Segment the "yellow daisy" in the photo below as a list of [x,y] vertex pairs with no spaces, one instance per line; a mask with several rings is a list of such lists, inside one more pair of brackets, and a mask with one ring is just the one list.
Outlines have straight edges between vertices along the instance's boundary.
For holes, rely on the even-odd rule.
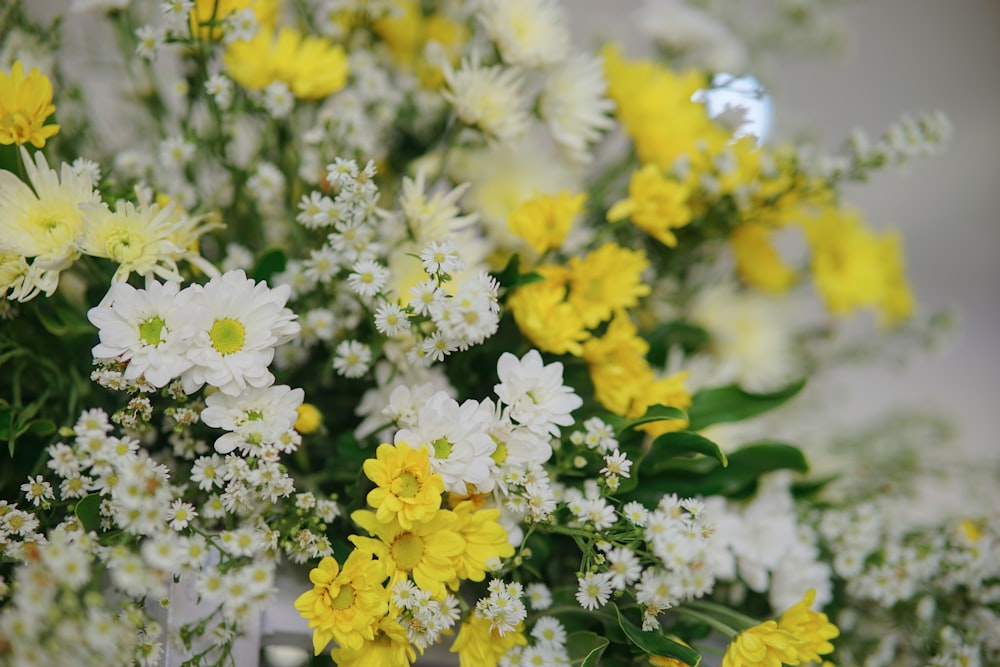
[[395,445],[383,444],[378,447],[375,458],[366,460],[363,465],[364,474],[378,487],[367,494],[367,502],[376,509],[375,518],[384,525],[396,520],[402,528],[409,529],[416,523],[430,520],[440,509],[444,483],[440,476],[431,472],[427,448],[412,449],[405,441]]
[[43,148],[47,139],[55,135],[59,130],[59,124],[44,125],[45,120],[54,112],[56,107],[52,104],[53,90],[49,79],[35,67],[25,76],[23,63],[19,60],[14,63],[10,73],[0,72],[0,145],[23,145],[30,142],[36,148]]
[[415,651],[408,641],[406,629],[396,621],[387,617],[381,617],[376,621],[374,638],[364,641],[359,648],[346,648],[334,649],[331,654],[334,664],[344,667],[408,667],[416,658]]
[[458,521],[456,530],[465,542],[465,548],[455,560],[458,578],[479,581],[484,580],[488,568],[487,563],[495,559],[513,557],[514,549],[508,540],[507,532],[499,522],[500,509],[478,509],[475,500],[467,500],[460,503],[453,509]]

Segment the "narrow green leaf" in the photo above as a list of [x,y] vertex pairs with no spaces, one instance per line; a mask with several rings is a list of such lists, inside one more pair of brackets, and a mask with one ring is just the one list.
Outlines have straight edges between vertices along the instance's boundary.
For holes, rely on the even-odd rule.
[[609,644],[608,638],[600,636],[595,633],[587,631],[578,631],[569,634],[566,643],[571,661],[574,665],[578,664],[582,667],[597,667],[601,656]]
[[717,459],[725,468],[728,464],[728,460],[725,454],[715,442],[699,434],[686,430],[666,433],[660,436],[653,441],[649,457],[655,456],[659,459],[694,453],[702,454]]
[[256,281],[270,281],[274,275],[285,270],[287,262],[287,260],[284,250],[277,248],[273,248],[264,252],[259,259],[253,269],[252,276]]
[[79,501],[76,506],[75,513],[86,531],[100,532],[100,514],[101,496],[98,494],[90,494]]
[[619,436],[625,431],[641,425],[660,421],[685,419],[687,416],[685,412],[679,408],[666,406],[657,404],[649,406],[643,416],[633,420],[626,420],[618,424],[616,430]]
[[669,638],[658,632],[646,632],[625,618],[615,605],[615,610],[618,615],[620,626],[631,642],[640,649],[651,655],[675,658],[693,667],[698,667],[701,660],[701,655],[690,647]]
[[763,394],[754,394],[747,392],[735,385],[699,391],[693,398],[691,406],[688,411],[690,421],[689,430],[698,431],[715,423],[740,421],[773,410],[786,402],[800,392],[807,382],[803,378],[774,392]]

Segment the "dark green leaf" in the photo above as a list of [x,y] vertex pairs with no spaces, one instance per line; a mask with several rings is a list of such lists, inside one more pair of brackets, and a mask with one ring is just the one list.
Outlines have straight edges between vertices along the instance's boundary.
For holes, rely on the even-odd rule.
[[101,496],[97,494],[90,494],[79,501],[76,506],[75,513],[86,531],[100,532],[100,514]]
[[725,454],[716,443],[701,435],[690,431],[677,431],[663,434],[654,440],[647,458],[654,458],[658,459],[696,453],[705,455],[716,459],[725,467],[729,464]]
[[270,281],[274,275],[285,270],[287,261],[284,250],[278,248],[274,248],[264,252],[259,259],[253,269],[252,276],[255,280],[262,281]]
[[661,405],[650,405],[643,416],[633,420],[609,420],[609,424],[615,427],[617,433],[620,435],[626,431],[641,425],[660,421],[685,419],[687,416],[684,411],[678,408]]
[[696,667],[700,664],[701,658],[700,654],[690,647],[669,638],[658,632],[647,632],[631,622],[622,615],[621,610],[615,607],[619,620],[619,625],[632,643],[642,650],[651,655],[675,658],[684,662],[692,667]]
[[690,421],[689,430],[698,431],[713,424],[723,422],[732,422],[750,418],[779,407],[800,392],[806,381],[802,379],[774,392],[763,394],[754,394],[747,392],[735,385],[705,390],[698,393],[693,397],[692,404],[688,411]]
[[573,664],[578,664],[582,667],[596,667],[599,663],[600,657],[609,644],[609,640],[592,632],[586,631],[577,631],[568,635],[566,644],[568,648],[570,659]]

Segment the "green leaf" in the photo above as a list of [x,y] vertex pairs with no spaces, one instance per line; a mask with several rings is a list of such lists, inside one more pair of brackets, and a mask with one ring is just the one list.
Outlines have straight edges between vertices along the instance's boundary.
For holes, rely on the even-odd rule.
[[270,281],[274,275],[285,270],[287,261],[284,250],[277,248],[273,248],[266,251],[262,254],[254,267],[251,276],[258,281]]
[[100,494],[90,494],[79,501],[76,506],[75,510],[75,514],[82,524],[86,531],[100,532],[100,507],[102,500]]
[[620,418],[614,418],[606,420],[616,431],[619,436],[628,430],[633,429],[641,425],[660,421],[685,419],[687,416],[685,412],[679,408],[666,406],[657,404],[649,406],[643,416],[633,420],[628,420]]
[[566,644],[568,648],[570,659],[573,665],[578,664],[582,667],[597,667],[601,656],[609,644],[609,640],[592,632],[586,631],[577,631],[568,635]]
[[786,402],[800,392],[807,381],[803,379],[792,383],[774,392],[763,394],[755,394],[747,392],[735,385],[705,390],[697,393],[692,400],[692,404],[688,411],[689,422],[689,430],[698,431],[716,423],[740,421],[773,410]]
[[725,454],[717,444],[709,439],[699,434],[687,430],[666,433],[660,436],[653,441],[650,452],[646,457],[672,457],[695,453],[702,454],[715,459],[725,468],[728,464],[728,460]]
[[675,658],[693,667],[698,667],[701,660],[701,655],[690,647],[669,638],[658,632],[647,632],[626,619],[616,605],[615,610],[618,615],[620,626],[632,643],[642,650],[651,655]]
[[543,281],[545,277],[535,272],[520,273],[520,260],[519,255],[515,253],[509,260],[505,267],[496,277],[501,287],[509,291],[517,287]]
[[95,327],[89,322],[84,314],[64,304],[45,304],[37,308],[36,313],[38,320],[49,333],[61,337],[81,335],[89,335],[95,333]]

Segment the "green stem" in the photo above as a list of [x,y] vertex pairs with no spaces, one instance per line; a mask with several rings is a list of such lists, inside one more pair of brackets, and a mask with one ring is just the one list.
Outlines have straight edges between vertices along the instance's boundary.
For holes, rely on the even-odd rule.
[[715,617],[694,610],[685,606],[683,607],[678,607],[674,610],[679,614],[707,625],[724,635],[728,639],[734,639],[740,632]]

